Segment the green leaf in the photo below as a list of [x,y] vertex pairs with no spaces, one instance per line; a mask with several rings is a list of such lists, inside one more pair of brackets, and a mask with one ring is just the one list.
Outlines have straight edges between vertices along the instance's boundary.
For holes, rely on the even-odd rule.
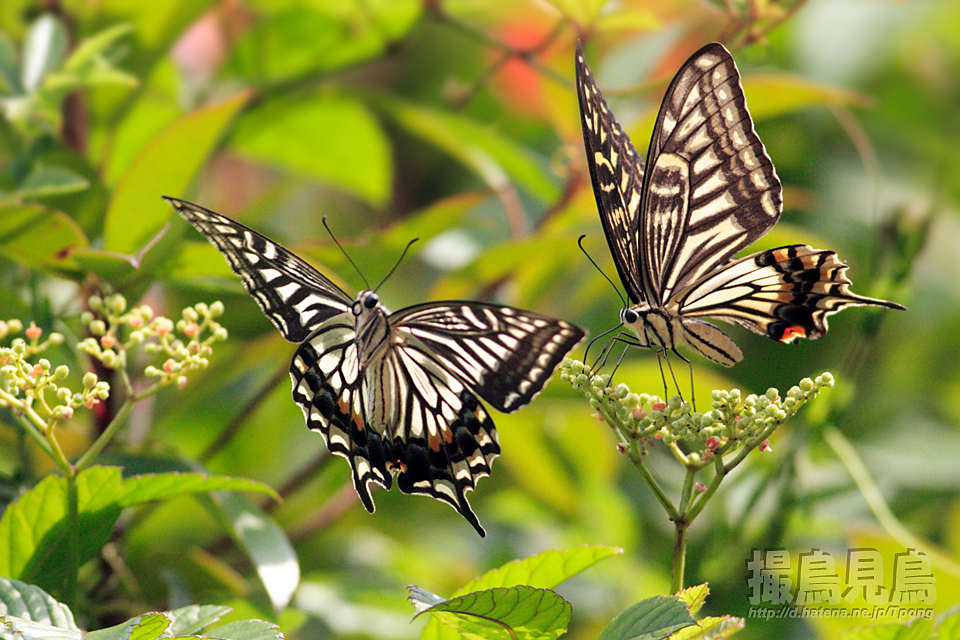
[[198,473],[186,473],[172,472],[168,473],[136,475],[123,480],[124,493],[120,502],[123,508],[151,501],[162,500],[181,495],[223,490],[250,491],[264,493],[278,500],[279,496],[274,489],[263,483],[243,478],[234,478],[226,476],[214,476]]
[[232,146],[243,155],[260,161],[285,167],[343,188],[377,206],[383,205],[389,196],[392,183],[391,153],[388,142],[377,120],[359,100],[345,96],[323,94],[305,98],[273,100],[246,112],[238,121],[231,139]]
[[525,585],[540,588],[553,588],[570,578],[606,558],[624,553],[621,549],[600,545],[585,545],[562,550],[547,550],[524,559],[514,560],[479,577],[470,581],[453,593],[457,596],[471,592],[494,587]]
[[79,226],[68,216],[62,212],[49,210],[39,205],[0,206],[0,252],[10,259],[26,265],[34,269],[59,275],[78,274],[80,268],[74,253],[87,247],[88,241]]
[[676,594],[686,605],[691,614],[695,614],[700,610],[710,592],[708,583],[689,587]]
[[196,635],[203,628],[219,620],[222,616],[231,611],[231,607],[214,605],[190,605],[167,613],[173,622],[170,627],[170,633],[175,636],[181,636]]
[[123,36],[132,32],[134,28],[132,24],[119,24],[106,29],[83,40],[68,57],[63,66],[63,70],[69,72],[79,72],[87,67],[99,65],[98,61],[117,40]]
[[801,77],[785,74],[763,74],[744,77],[742,82],[751,115],[756,120],[775,117],[819,106],[869,106],[873,103],[868,95],[851,90],[818,83]]
[[727,615],[720,617],[706,617],[697,621],[697,625],[684,628],[672,634],[669,640],[720,640],[730,637],[744,628],[745,622],[742,618]]
[[254,78],[260,83],[280,82],[308,74],[329,73],[379,56],[391,43],[404,37],[415,26],[422,11],[422,3],[417,0],[369,0],[362,3],[355,2],[283,3],[269,2],[255,2],[260,18],[243,35],[234,46],[230,64],[241,75]]
[[[924,618],[915,618],[905,622],[882,623],[869,626],[855,628],[842,635],[842,640],[927,640],[932,636],[934,629],[934,624],[932,620]],[[940,640],[942,636],[938,634],[936,639]]]
[[27,35],[23,50],[23,61],[21,79],[22,85],[27,93],[31,93],[39,88],[45,76],[60,65],[67,50],[67,35],[66,30],[61,21],[52,14],[44,14],[33,23]]
[[173,210],[159,197],[164,194],[178,195],[185,191],[208,156],[217,145],[238,111],[244,107],[250,98],[248,91],[214,105],[196,111],[178,120],[148,142],[121,178],[108,209],[104,232],[104,249],[123,254],[133,254],[157,233],[170,217]]
[[72,171],[58,167],[35,167],[22,183],[18,186],[14,193],[21,199],[34,198],[71,193],[83,190],[89,187],[90,181]]
[[482,125],[459,114],[442,111],[404,101],[385,94],[372,94],[368,96],[371,104],[385,116],[395,121],[397,125],[439,148],[460,162],[493,189],[499,191],[509,188],[511,179],[542,202],[553,202],[558,194],[558,187],[546,178],[544,169],[529,150],[502,136],[490,127]]
[[84,634],[78,630],[66,630],[45,624],[13,617],[6,617],[0,616],[0,619],[14,635],[3,637],[18,640],[80,640]]
[[[453,593],[454,597],[485,589],[523,585],[539,588],[549,589],[557,586],[566,580],[605,558],[624,553],[619,549],[598,545],[585,545],[563,550],[548,550],[524,559],[511,561],[468,582]],[[431,619],[425,627],[421,635],[421,640],[455,640],[457,636],[452,630],[442,625],[439,620]]]
[[205,634],[203,638],[213,638],[225,640],[283,640],[284,636],[276,624],[260,620],[245,620],[231,622],[218,627]]
[[601,633],[597,640],[658,640],[667,637],[676,631],[696,624],[696,620],[691,615],[684,602],[675,596],[656,596],[637,603],[620,613]]
[[571,614],[571,605],[558,595],[547,589],[537,589],[523,584],[515,587],[490,589],[471,593],[445,601],[416,587],[410,588],[410,598],[417,610],[416,617],[424,613],[431,613],[445,624],[459,633],[475,640],[513,640],[554,639],[565,633]]
[[172,622],[164,613],[151,613],[143,616],[137,625],[131,629],[130,640],[152,640],[163,637],[170,637],[166,632],[170,627]]
[[217,508],[214,514],[224,520],[228,528],[247,552],[275,609],[282,610],[289,602],[299,582],[300,576],[299,564],[295,550],[281,527],[243,496],[232,491],[219,491],[209,494]]
[[17,54],[13,42],[7,34],[0,30],[0,95],[10,96],[23,94],[19,79],[19,70]]
[[[70,532],[67,516],[67,488],[65,479],[49,476],[7,508],[0,519],[0,575],[8,576],[47,588],[56,587],[70,569],[67,540]],[[78,499],[80,563],[91,559],[109,539],[120,512],[118,501],[122,490],[120,470],[115,468],[93,467],[80,473],[78,477]]]
[[5,577],[0,577],[0,616],[17,618],[44,624],[50,628],[79,633],[79,629],[69,608],[56,600],[39,587]]
[[165,613],[149,613],[132,619],[115,626],[90,632],[84,635],[84,640],[152,640],[163,637],[170,638],[169,634],[165,633],[172,623]]

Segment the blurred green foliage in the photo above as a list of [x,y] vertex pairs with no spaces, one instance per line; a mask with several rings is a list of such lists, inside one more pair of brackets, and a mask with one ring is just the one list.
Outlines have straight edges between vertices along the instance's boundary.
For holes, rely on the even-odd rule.
[[[438,502],[394,493],[377,495],[377,514],[364,513],[350,485],[347,464],[330,458],[291,400],[286,373],[293,350],[262,315],[217,253],[159,198],[181,195],[250,225],[313,261],[350,293],[364,285],[320,225],[323,215],[369,281],[378,283],[414,236],[421,241],[379,293],[391,309],[431,299],[464,297],[508,303],[565,318],[597,334],[615,325],[620,300],[576,248],[576,237],[612,275],[584,160],[573,78],[574,42],[582,37],[597,81],[639,149],[645,149],[661,94],[680,63],[702,44],[720,37],[737,59],[756,126],[785,186],[782,222],[752,250],[798,241],[839,251],[860,294],[902,301],[910,312],[855,309],[833,317],[828,337],[786,346],[732,328],[747,358],[729,371],[694,362],[698,395],[723,386],[759,393],[829,369],[838,384],[773,439],[773,453],[754,455],[690,530],[687,584],[711,583],[707,612],[747,615],[746,562],[754,548],[829,549],[838,558],[859,545],[882,549],[886,559],[917,543],[936,556],[937,612],[960,601],[960,464],[960,217],[960,8],[954,0],[665,1],[301,0],[58,1],[2,0],[0,15],[0,318],[17,317],[72,335],[88,293],[111,289],[164,310],[220,298],[229,335],[202,377],[136,408],[122,437],[103,458],[141,472],[194,468],[261,481],[276,487],[285,500],[261,503],[296,551],[303,578],[291,605],[277,613],[248,556],[208,506],[185,496],[122,517],[107,548],[81,574],[84,619],[101,623],[196,602],[232,605],[236,616],[274,619],[289,637],[416,637],[404,586],[413,583],[446,595],[493,566],[551,548],[598,543],[625,549],[559,589],[573,607],[570,638],[593,638],[625,606],[668,590],[672,540],[668,523],[582,399],[557,380],[526,410],[495,417],[504,453],[471,498],[489,536],[481,541],[456,513]],[[4,500],[9,502],[42,476],[14,428],[3,428],[0,456]],[[822,437],[828,427],[849,439],[903,531],[882,523],[850,477],[850,463]],[[853,621],[749,620],[740,637],[833,637]],[[636,391],[661,392],[660,372],[651,354],[634,351],[616,374]],[[81,456],[110,415],[72,421],[64,436],[67,455]],[[682,482],[661,446],[652,448],[649,462],[666,488]],[[90,365],[77,354],[62,354],[78,370]]]

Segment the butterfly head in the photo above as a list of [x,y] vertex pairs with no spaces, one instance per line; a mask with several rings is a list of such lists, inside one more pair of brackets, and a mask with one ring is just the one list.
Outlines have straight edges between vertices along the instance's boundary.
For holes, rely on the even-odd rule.
[[374,291],[366,290],[359,293],[352,304],[351,309],[354,316],[358,318],[368,314],[381,305],[378,296]]

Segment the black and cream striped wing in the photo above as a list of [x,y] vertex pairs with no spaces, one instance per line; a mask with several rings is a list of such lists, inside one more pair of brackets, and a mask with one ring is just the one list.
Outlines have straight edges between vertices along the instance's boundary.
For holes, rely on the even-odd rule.
[[646,274],[641,267],[640,213],[641,191],[643,184],[643,160],[609,108],[597,86],[585,59],[581,45],[578,41],[576,55],[576,77],[585,149],[594,192],[603,228],[617,271],[630,299],[635,303],[645,300],[651,285],[642,281]]
[[247,227],[224,216],[188,201],[164,196],[180,215],[192,224],[225,256],[233,271],[240,276],[245,287],[269,319],[275,324],[286,339],[295,342],[302,342],[320,324],[335,315],[349,314],[351,302],[350,297],[310,265],[280,245]]
[[[678,293],[675,299],[679,315],[684,318],[710,317],[737,323],[759,334],[785,342],[800,338],[817,339],[827,333],[827,317],[849,306],[871,305],[904,310],[898,303],[856,295],[848,289],[851,283],[845,274],[847,267],[833,251],[814,249],[806,245],[791,245],[757,253],[735,261],[721,268]],[[714,358],[718,361],[729,366],[735,362]]]
[[394,473],[400,491],[430,496],[448,503],[482,535],[486,535],[466,497],[480,478],[490,474],[492,462],[501,451],[492,419],[477,398],[477,394],[501,410],[512,411],[529,402],[543,387],[560,361],[582,337],[582,331],[564,322],[509,308],[465,302],[418,305],[390,315],[388,345],[379,356],[360,367],[353,326],[334,317],[297,350],[291,369],[294,382],[294,398],[304,411],[309,427],[322,432],[332,452],[350,461],[355,487],[366,509],[375,509],[367,484],[372,481],[390,489]]
[[392,315],[393,330],[403,341],[407,349],[416,350],[431,357],[446,370],[454,374],[484,400],[499,411],[510,413],[529,403],[542,389],[564,357],[578,344],[584,335],[581,329],[566,322],[538,314],[509,307],[472,302],[445,302],[409,307]]
[[648,154],[640,207],[641,261],[650,285],[650,304],[665,303],[673,294],[727,262],[737,251],[759,239],[777,222],[782,208],[781,185],[747,109],[739,73],[730,53],[717,42],[701,48],[682,66],[668,88],[656,122]]

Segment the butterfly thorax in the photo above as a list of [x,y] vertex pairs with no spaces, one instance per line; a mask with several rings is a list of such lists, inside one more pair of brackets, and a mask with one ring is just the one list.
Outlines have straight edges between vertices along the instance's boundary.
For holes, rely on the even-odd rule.
[[367,290],[359,292],[351,306],[351,310],[354,317],[356,340],[359,361],[362,365],[378,357],[380,353],[388,344],[389,327],[388,318],[390,312],[379,300],[378,295],[372,291]]

